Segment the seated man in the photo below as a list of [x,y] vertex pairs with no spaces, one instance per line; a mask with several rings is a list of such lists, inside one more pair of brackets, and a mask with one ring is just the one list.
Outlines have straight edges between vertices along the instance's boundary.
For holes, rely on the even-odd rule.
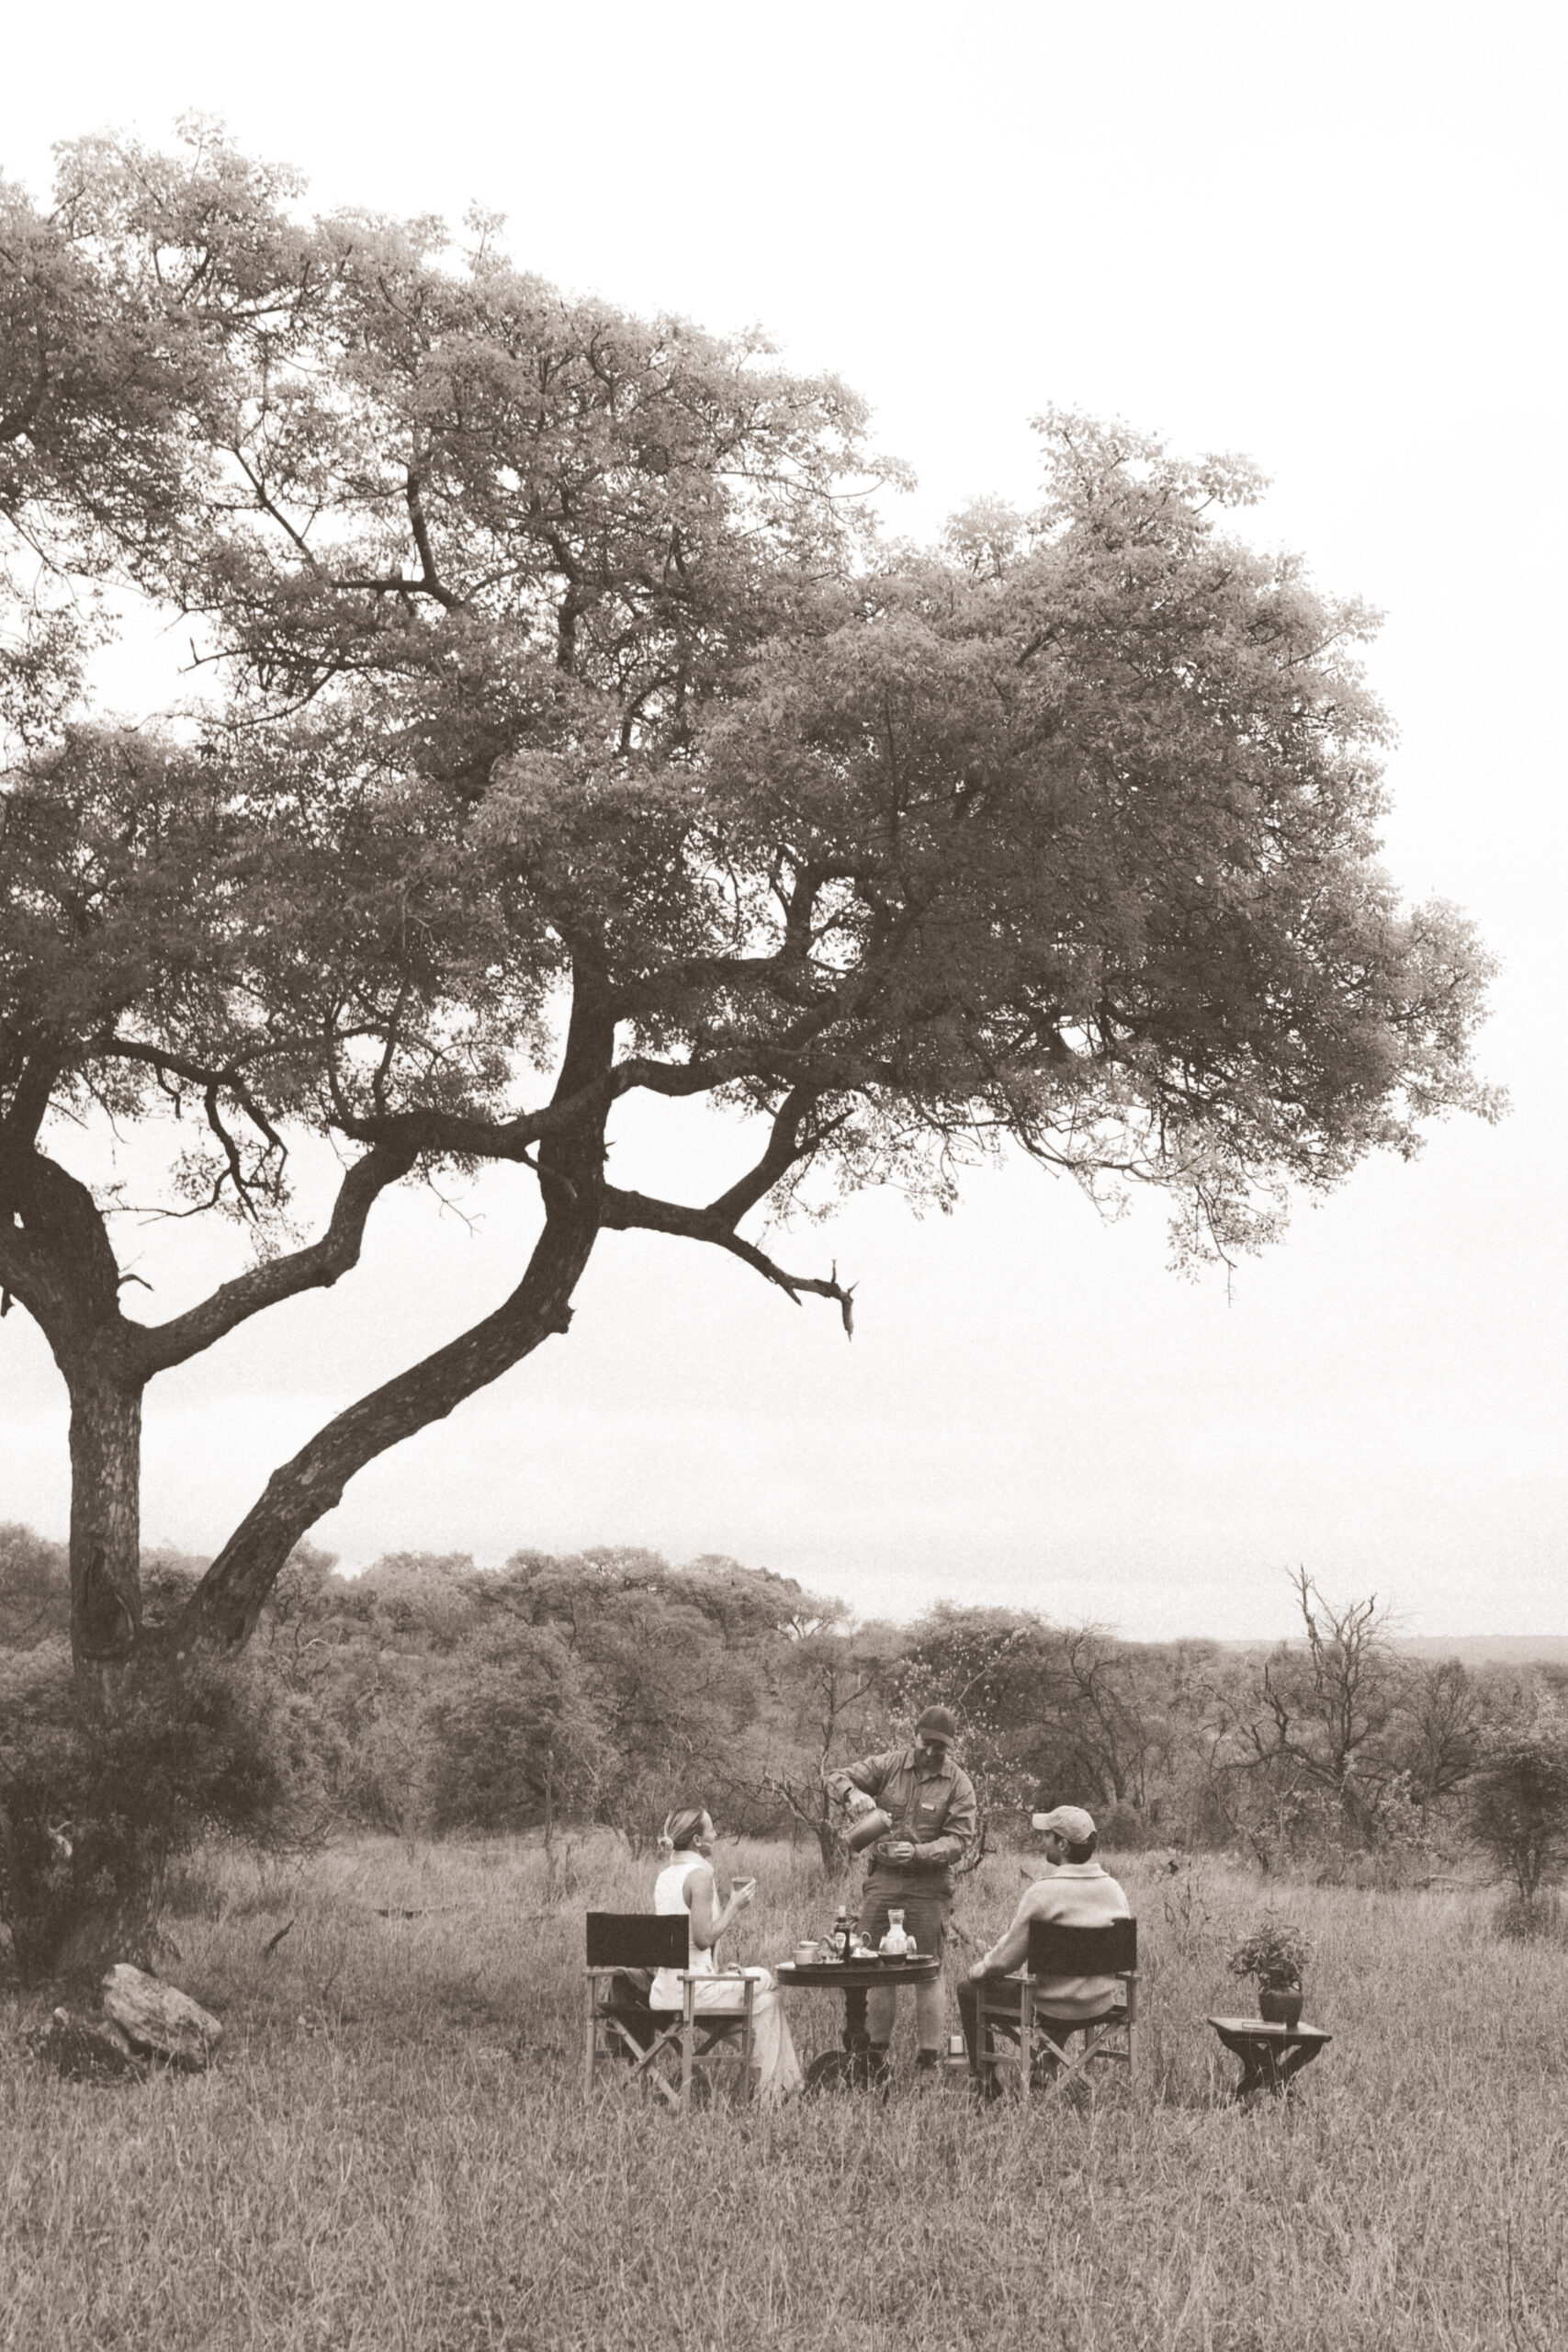
[[[1040,1920],[1072,1927],[1097,1927],[1132,1915],[1122,1887],[1093,1858],[1098,1838],[1091,1815],[1081,1808],[1066,1805],[1053,1810],[1042,1826],[1048,1872],[1027,1888],[1006,1934],[969,1970],[967,1981],[959,1985],[958,1999],[972,2076],[980,2077],[977,2021],[982,1981],[1006,1977],[1027,1961],[1030,1921]],[[1099,2024],[1120,2007],[1122,1986],[1115,1977],[1040,1979],[1035,1993],[1035,2016],[1054,2042],[1063,2048],[1069,2032]],[[1002,2004],[1013,2018],[1021,2012],[1021,1987],[990,1984],[986,1997],[989,2011]]]

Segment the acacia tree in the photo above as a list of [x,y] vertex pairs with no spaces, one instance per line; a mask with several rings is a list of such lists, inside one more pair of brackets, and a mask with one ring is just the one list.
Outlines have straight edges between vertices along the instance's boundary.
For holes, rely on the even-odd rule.
[[[1170,1196],[1181,1250],[1229,1252],[1271,1235],[1289,1186],[1325,1187],[1447,1109],[1490,1107],[1468,1064],[1486,959],[1450,910],[1403,910],[1376,858],[1378,714],[1354,663],[1368,618],[1221,527],[1258,488],[1251,469],[1068,417],[1043,421],[1047,493],[1036,515],[976,513],[927,556],[882,551],[870,531],[863,410],[834,379],[788,376],[764,347],[568,300],[510,267],[483,221],[457,257],[436,224],[297,218],[291,186],[204,137],[179,161],[94,141],[68,153],[51,213],[8,197],[0,519],[51,579],[108,578],[185,621],[211,691],[182,725],[114,733],[73,717],[66,601],[11,634],[13,746],[0,839],[0,1280],[44,1329],[71,1394],[73,1637],[88,1682],[111,1681],[142,1650],[243,1645],[288,1553],[360,1468],[564,1331],[584,1264],[604,1231],[644,1229],[729,1252],[786,1294],[852,1306],[836,1269],[796,1274],[743,1227],[817,1186],[896,1182],[949,1198],[970,1160],[1011,1146],[1098,1192],[1141,1182]],[[138,1572],[138,1448],[145,1387],[274,1305],[345,1276],[387,1187],[490,1162],[524,1170],[537,1191],[536,1234],[521,1280],[487,1317],[340,1411],[269,1478],[168,1628],[142,1625]],[[134,1310],[88,1148],[95,1113],[175,1135],[170,1198],[241,1216],[262,1242],[254,1261],[186,1312],[155,1323]],[[712,1200],[657,1199],[607,1177],[615,1109],[640,1093],[758,1122],[755,1152]],[[290,1147],[313,1135],[346,1163],[316,1238],[287,1235]]]
[[1480,1692],[1460,1659],[1427,1662],[1416,1668],[1407,1679],[1404,1709],[1405,1720],[1404,1764],[1418,1801],[1427,1804],[1450,1795],[1463,1785],[1475,1763],[1482,1725]]
[[843,1871],[849,1851],[828,1783],[830,1771],[875,1742],[886,1724],[899,1662],[899,1645],[883,1624],[850,1628],[846,1606],[836,1602],[814,1605],[811,1614],[794,1623],[790,1645],[776,1667],[781,1737],[770,1745],[755,1773],[757,1791],[784,1806],[794,1832],[804,1829],[815,1839],[821,1866],[829,1876]]
[[977,1805],[976,1838],[958,1867],[966,1872],[978,1869],[989,1851],[998,1819],[1017,1818],[1028,1810],[1035,1784],[1028,1758],[1037,1705],[1039,1659],[1050,1633],[1039,1618],[1001,1608],[964,1607],[942,1601],[914,1625],[893,1677],[894,1717],[897,1731],[907,1739],[926,1705],[947,1706],[958,1719],[961,1762],[974,1784]]
[[1264,1665],[1248,1734],[1252,1765],[1262,1766],[1276,1787],[1303,1786],[1325,1792],[1350,1829],[1365,1837],[1374,1823],[1379,1794],[1402,1767],[1399,1745],[1393,1736],[1414,1677],[1389,1640],[1386,1611],[1373,1596],[1336,1605],[1325,1599],[1303,1567],[1292,1579],[1305,1639],[1296,1647],[1281,1646]]

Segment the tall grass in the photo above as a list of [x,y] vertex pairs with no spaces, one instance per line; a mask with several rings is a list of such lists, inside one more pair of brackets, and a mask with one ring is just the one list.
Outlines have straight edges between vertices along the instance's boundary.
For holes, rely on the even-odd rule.
[[[1225,1939],[1260,1904],[1257,1883],[1212,1866],[1199,1883],[1136,1859],[1123,1868],[1145,1952],[1143,2079],[1085,2102],[975,2110],[956,2077],[919,2085],[905,2063],[890,2098],[837,2096],[769,2114],[721,2105],[680,2118],[614,2086],[585,2108],[579,2075],[582,1910],[647,1905],[652,1871],[602,1838],[553,1859],[516,1843],[346,1845],[298,1868],[229,1855],[187,1873],[168,1973],[227,2019],[221,2061],[210,2075],[106,2089],[62,2085],[25,2057],[14,1996],[0,2056],[0,2346],[336,2352],[475,2352],[489,2346],[624,2352],[646,2346],[925,2352],[1042,2346],[1070,2352],[1479,2347],[1539,2352],[1563,2340],[1568,2295],[1568,1961],[1559,1942],[1498,1940],[1487,1895],[1289,1889],[1285,1903],[1317,1940],[1307,2012],[1337,2039],[1286,2103],[1242,2111],[1219,2101],[1233,2073],[1201,2018],[1245,2006],[1223,1968]],[[834,1899],[804,1853],[750,1846],[720,1856],[760,1880],[738,1957],[772,1958],[829,1916]],[[1019,1888],[1017,1858],[994,1857],[959,1899],[958,1925],[984,1940],[1010,1916]],[[832,2042],[840,2018],[829,1996],[797,1996],[790,2011],[802,2050]]]

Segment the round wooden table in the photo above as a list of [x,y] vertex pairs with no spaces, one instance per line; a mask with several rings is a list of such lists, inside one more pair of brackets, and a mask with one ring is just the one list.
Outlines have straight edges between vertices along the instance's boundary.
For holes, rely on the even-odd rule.
[[927,1983],[940,1973],[941,1962],[933,1955],[917,1955],[911,1959],[781,1963],[773,1971],[780,1989],[830,1990],[840,1993],[845,2003],[841,2049],[820,2053],[806,2070],[805,2085],[807,2091],[843,2086],[865,2087],[873,2082],[866,2007],[867,1993],[875,1985]]
[[1210,2016],[1206,2019],[1224,2047],[1242,2062],[1243,2073],[1230,2094],[1235,2101],[1245,2101],[1260,2089],[1280,2097],[1293,2077],[1334,2038],[1328,2032],[1303,2021],[1293,2028],[1265,2021],[1257,2017],[1225,2018]]

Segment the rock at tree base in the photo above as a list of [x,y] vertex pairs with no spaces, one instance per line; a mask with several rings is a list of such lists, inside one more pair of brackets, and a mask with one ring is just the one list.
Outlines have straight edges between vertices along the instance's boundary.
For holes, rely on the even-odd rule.
[[68,2080],[92,2082],[140,2079],[147,2073],[147,2061],[139,2056],[119,2027],[110,2018],[74,2015],[61,2007],[54,2011],[46,2027],[28,2036],[35,2054]]
[[101,1982],[101,1997],[107,2015],[134,2047],[191,2069],[206,2067],[223,2030],[219,2020],[183,1993],[134,1967],[122,1963],[110,1968]]

